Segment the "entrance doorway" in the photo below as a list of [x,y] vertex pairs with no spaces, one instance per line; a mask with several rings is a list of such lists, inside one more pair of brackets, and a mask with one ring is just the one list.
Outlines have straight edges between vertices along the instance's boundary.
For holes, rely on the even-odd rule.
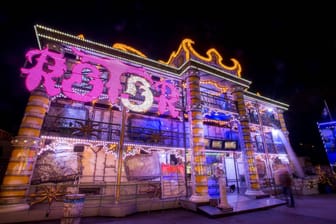
[[216,169],[220,169],[224,171],[224,176],[226,179],[226,188],[228,194],[239,193],[242,186],[243,186],[242,181],[245,181],[240,177],[244,170],[238,171],[244,167],[238,165],[238,161],[234,158],[234,154],[229,152],[207,152],[206,157],[208,176],[208,191],[210,198],[219,198],[220,196],[219,185],[218,180],[218,176],[216,176]]

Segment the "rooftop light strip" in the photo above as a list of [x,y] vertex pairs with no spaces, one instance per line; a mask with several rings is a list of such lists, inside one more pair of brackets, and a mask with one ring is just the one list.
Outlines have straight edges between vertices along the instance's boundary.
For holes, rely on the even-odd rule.
[[[111,144],[119,144],[119,142],[115,141],[110,142],[106,141],[94,140],[84,139],[72,138],[64,137],[52,136],[48,136],[42,135],[41,137],[42,139],[55,140],[59,140],[68,141],[72,143],[83,144],[94,144],[98,145]],[[146,147],[150,147],[154,148],[154,146],[152,145],[146,145],[131,143],[124,143],[125,146],[131,146]],[[160,148],[164,148],[181,150],[185,150],[185,148],[179,147],[180,148],[174,147],[164,147],[160,146]]]
[[[173,73],[163,69],[159,69],[155,67],[147,65],[148,64],[139,63],[135,61],[122,57],[121,57],[104,52],[93,49],[80,45],[66,41],[62,40],[52,37],[41,34],[38,34],[39,36],[49,40],[55,41],[60,43],[76,47],[87,50],[91,52],[95,52],[101,54],[110,56],[111,58],[118,59],[122,61],[126,61],[130,63],[131,64],[135,64],[143,66],[146,66],[146,70],[150,70],[147,68],[152,68],[154,72],[157,73],[158,73],[158,71],[162,72],[166,76],[168,76],[167,72],[168,74],[169,72],[170,77],[175,78],[177,78],[177,73]],[[176,69],[175,67],[174,69]]]
[[[150,61],[161,66],[164,66],[168,68],[176,70],[177,69],[173,66],[168,65],[164,63],[161,63],[152,59],[146,57],[146,58],[140,56],[136,54],[127,52],[128,51],[120,50],[119,48],[115,48],[107,45],[80,38],[80,37],[72,35],[62,32],[49,28],[39,25],[34,26],[51,32],[69,37],[75,39],[79,41],[88,43],[96,45],[105,48],[121,52],[122,53],[130,55],[141,59],[144,60]],[[102,51],[100,51],[80,45],[62,40],[39,33],[38,33],[37,29],[35,29],[36,35],[41,37],[44,38],[62,43],[69,45],[74,46],[105,55],[124,60],[135,63],[135,62],[125,58],[116,56]],[[176,76],[176,74],[163,69],[157,69],[156,67],[152,67],[155,69],[161,71],[165,73],[167,73],[167,72]],[[150,66],[146,64],[147,67],[151,67],[153,66]],[[142,63],[137,63],[143,65],[145,65]],[[40,46],[40,42],[38,39],[39,44]]]
[[[247,88],[249,88],[249,85],[242,84],[242,83],[231,79],[226,77],[224,77],[220,74],[215,73],[211,72],[210,72],[207,70],[194,66],[188,66],[188,67],[181,71],[181,75],[184,74],[184,73],[192,68],[196,69],[197,70],[202,71],[208,74],[213,75],[220,78],[224,80],[228,80],[232,82],[241,86],[243,86]],[[238,77],[227,73],[224,74],[229,75],[237,79],[242,79]],[[223,73],[223,71],[215,68],[213,68],[221,73]],[[250,82],[250,81],[245,80],[245,81]],[[206,66],[208,66],[207,64]]]
[[[289,105],[285,103],[271,99],[272,98],[263,97],[265,96],[257,95],[256,93],[248,92],[250,91],[245,91],[245,92],[254,96],[258,98],[261,98],[270,102],[272,102],[278,105],[279,106],[283,106],[283,109],[288,109]],[[252,99],[255,100],[255,98]]]
[[96,42],[91,41],[86,39],[84,39],[78,36],[76,36],[66,33],[53,29],[43,26],[39,25],[37,25],[35,26],[42,29],[43,29],[47,31],[51,32],[65,36],[69,37],[70,38],[76,39],[80,41],[92,44],[106,48],[115,50],[116,49],[107,45]]
[[[159,61],[159,62],[148,58],[143,54],[139,51],[134,48],[131,48],[126,45],[122,44],[118,44],[116,46],[122,45],[127,47],[126,49],[118,47],[113,47],[103,44],[84,39],[78,36],[76,36],[53,29],[43,26],[39,25],[35,25],[35,32],[38,34],[36,35],[44,38],[65,44],[74,46],[94,52],[120,59],[130,62],[137,63],[133,61],[126,58],[116,56],[105,52],[90,48],[84,46],[69,42],[45,35],[38,33],[37,28],[43,29],[47,31],[75,39],[79,41],[96,45],[105,48],[118,51],[127,54],[159,64],[163,66],[171,68],[176,69],[176,67],[168,65],[168,62],[172,59],[170,58],[167,62]],[[179,53],[183,47],[187,55],[187,62],[190,57],[190,51],[197,57],[204,61],[210,62],[213,58],[210,53],[213,52],[217,55],[217,63],[224,68],[228,70],[234,71],[234,67],[238,66],[239,68],[237,71],[238,75],[233,75],[229,73],[224,73],[231,76],[240,78],[241,67],[239,63],[236,59],[230,59],[234,61],[235,65],[231,67],[225,65],[221,63],[222,57],[216,49],[212,48],[207,51],[208,58],[202,56],[195,51],[190,45],[195,42],[189,39],[184,39],[177,52],[173,52],[171,56],[177,57],[175,56]],[[153,66],[154,69],[162,72],[166,74],[168,71],[163,69],[159,69]],[[187,48],[185,43],[189,43],[189,49]],[[41,44],[39,40],[38,41],[39,46],[41,50]],[[213,68],[223,73],[223,71],[213,67]],[[176,76],[176,73],[170,73],[171,75]],[[135,52],[129,54],[129,50]],[[153,67],[146,64],[145,67]],[[138,63],[136,64],[145,65],[142,63]],[[202,64],[208,66],[207,64],[201,63]]]
[[[204,66],[209,67],[209,69],[215,70],[219,72],[220,73],[233,77],[233,78],[241,80],[249,83],[249,84],[253,83],[251,81],[237,76],[227,72],[228,71],[224,71],[214,66],[209,66],[209,64],[206,64],[202,62],[193,60],[194,59],[190,59],[190,60],[185,62],[185,63],[180,66],[181,67],[182,67],[186,64],[191,61],[197,63],[198,63]],[[198,70],[202,70],[205,72],[208,72],[208,70],[204,70],[205,69],[198,68]],[[183,74],[185,70],[181,73]]]
[[38,44],[38,47],[41,51],[42,48],[40,40],[38,37],[39,35],[37,28],[37,26],[34,26],[35,34]]

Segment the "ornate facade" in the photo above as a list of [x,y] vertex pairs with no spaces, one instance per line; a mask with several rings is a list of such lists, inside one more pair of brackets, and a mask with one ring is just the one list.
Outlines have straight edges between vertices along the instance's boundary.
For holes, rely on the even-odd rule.
[[[194,41],[185,38],[176,51],[172,52],[168,61],[156,61],[147,57],[140,51],[124,44],[115,44],[111,47],[87,40],[82,36],[75,36],[42,26],[35,26],[39,48],[26,53],[27,65],[21,69],[28,89],[31,93],[18,134],[12,141],[13,151],[3,182],[0,200],[3,205],[25,208],[64,196],[70,192],[85,194],[86,200],[98,206],[102,215],[115,214],[110,208],[128,201],[135,212],[145,210],[143,201],[156,199],[161,202],[182,198],[195,202],[206,202],[219,196],[218,184],[214,174],[217,167],[224,171],[227,186],[235,186],[235,193],[254,195],[269,193],[272,189],[275,171],[284,168],[290,168],[299,176],[304,176],[290,145],[283,113],[288,109],[289,105],[248,91],[251,81],[242,78],[242,67],[237,60],[231,58],[231,65],[225,65],[222,57],[216,49],[209,49],[204,56],[193,48]],[[175,201],[165,207],[179,206]]]

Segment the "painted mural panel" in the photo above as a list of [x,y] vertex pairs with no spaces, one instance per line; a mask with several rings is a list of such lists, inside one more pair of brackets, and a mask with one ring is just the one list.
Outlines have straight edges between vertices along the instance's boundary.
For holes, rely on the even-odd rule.
[[55,142],[50,144],[50,150],[47,150],[40,154],[37,159],[31,183],[33,184],[50,183],[57,183],[70,181],[72,182],[76,180],[79,176],[81,172],[81,167],[80,158],[78,154],[73,151],[73,147],[71,145],[56,143]]
[[159,156],[156,152],[151,154],[139,154],[132,156],[127,157],[125,160],[125,169],[128,181],[129,180],[150,180],[154,179],[159,178],[161,174]]

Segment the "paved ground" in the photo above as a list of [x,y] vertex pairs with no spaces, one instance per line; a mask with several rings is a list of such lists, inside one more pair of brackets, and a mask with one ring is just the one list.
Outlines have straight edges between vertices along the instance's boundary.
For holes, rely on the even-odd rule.
[[[91,217],[81,218],[81,224],[106,224],[110,223],[117,224],[156,224],[186,224],[190,223],[197,224],[217,224],[221,223],[230,224],[236,223],[277,224],[285,224],[294,223],[298,224],[302,223],[307,224],[336,224],[336,194],[319,194],[321,195],[298,196],[295,197],[296,203],[296,208],[289,208],[284,205],[273,207],[267,207],[256,210],[237,213],[233,213],[230,215],[222,216],[214,218],[203,214],[184,209],[175,209],[171,210],[155,211],[139,213],[125,217],[120,218],[106,217]],[[54,221],[35,222],[33,223],[44,224],[53,224],[60,223],[60,220],[52,220]],[[261,203],[257,199],[255,203]]]

